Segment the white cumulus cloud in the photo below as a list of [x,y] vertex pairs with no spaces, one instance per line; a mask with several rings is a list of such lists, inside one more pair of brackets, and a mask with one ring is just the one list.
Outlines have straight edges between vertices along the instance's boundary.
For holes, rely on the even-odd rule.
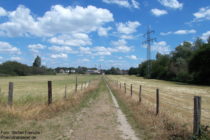
[[4,8],[0,7],[0,16],[6,16],[7,14],[6,10]]
[[49,41],[50,43],[54,44],[63,45],[76,46],[80,47],[79,46],[91,45],[92,44],[91,40],[87,34],[83,33],[76,33],[72,34],[66,35],[68,34],[66,34],[55,37],[50,38]]
[[174,9],[182,9],[183,7],[183,3],[181,3],[177,0],[158,0],[163,6]]
[[98,47],[94,47],[93,50],[95,52],[94,55],[104,56],[107,55],[111,55],[112,52],[110,48],[107,48],[103,46],[96,46]]
[[181,34],[179,35],[186,34],[192,34],[196,33],[196,30],[192,29],[193,30],[179,30],[173,33],[176,34]]
[[98,35],[101,36],[108,36],[108,31],[109,31],[113,28],[109,27],[105,28],[104,27],[100,27],[98,30]]
[[117,27],[118,32],[120,33],[127,34],[131,34],[137,31],[137,29],[141,24],[137,21],[129,21],[125,23],[119,23],[116,25]]
[[108,10],[106,9],[98,8],[94,6],[80,7],[82,6],[70,7],[72,6],[65,7],[61,5],[53,5],[49,11],[46,11],[42,17],[37,17],[33,16],[30,10],[21,4],[20,6],[18,6],[16,10],[12,11],[5,11],[9,14],[7,14],[8,20],[0,24],[0,35],[4,36],[8,36],[12,37],[17,36],[27,36],[31,35],[38,36],[53,36],[57,34],[64,34],[85,33],[89,33],[95,31],[96,31],[106,23],[114,21],[112,13]]
[[182,35],[191,34],[195,34],[197,31],[194,29],[190,29],[192,30],[179,30],[172,32],[173,31],[165,32],[161,32],[160,35],[164,35],[162,36],[174,34],[177,35]]
[[27,8],[22,5],[19,5],[15,11],[8,11],[7,18],[8,16],[8,21],[2,22],[0,25],[0,35],[5,36],[13,37],[16,36],[27,36],[30,34],[37,35],[41,34],[41,30],[39,26],[37,21],[32,17],[30,9]]
[[126,35],[124,34],[119,37],[122,39],[126,39],[126,40],[130,39],[134,39],[136,37],[132,35]]
[[136,1],[138,0],[131,0],[131,3],[134,8],[140,8],[140,6],[139,2]]
[[155,42],[152,46],[152,51],[156,51],[162,54],[169,54],[171,50],[169,45],[166,43],[168,42],[162,41],[158,42]]
[[120,52],[125,52],[123,53],[127,52],[130,52],[131,51],[131,47],[124,45],[125,46],[121,45],[123,46],[117,46],[117,50],[115,51]]
[[64,53],[59,53],[61,54],[51,54],[51,56],[50,57],[55,59],[60,58],[64,58],[62,59],[68,58],[68,55]]
[[137,57],[135,55],[131,55],[126,57],[128,57],[128,58],[133,60],[137,60]]
[[31,44],[29,45],[28,46],[28,47],[31,51],[36,53],[40,51],[39,50],[45,49],[47,47],[45,45],[39,44]]
[[112,44],[114,46],[114,50],[112,51],[117,52],[125,52],[123,53],[127,52],[130,52],[132,48],[132,47],[127,45],[127,42],[123,39],[121,39],[117,41],[113,41]]
[[123,7],[129,8],[130,6],[129,2],[126,0],[104,0],[102,1],[108,4],[116,4]]
[[210,20],[210,7],[202,7],[204,8],[200,8],[199,11],[193,14],[195,18],[194,20],[196,21],[205,20]]
[[10,43],[6,42],[0,41],[0,53],[4,53],[15,54],[21,54],[21,53],[20,49],[11,45]]
[[75,53],[75,51],[73,51],[71,47],[67,46],[52,46],[47,48],[49,49],[49,50],[57,52],[70,53]]
[[52,33],[56,33],[60,32],[63,33],[82,32],[88,32],[95,31],[105,23],[113,21],[113,17],[112,13],[108,10],[107,9],[97,8],[94,6],[87,6],[86,8],[79,6],[74,7],[68,6],[69,7],[64,7],[60,5],[54,5],[56,6],[52,6],[51,10],[46,12],[43,17],[38,18],[41,28],[47,32]]
[[115,4],[121,7],[130,8],[138,8],[136,9],[140,8],[140,6],[139,2],[138,2],[135,0],[131,0],[131,2],[130,2],[127,0],[101,0],[105,3],[110,4]]
[[81,54],[92,54],[90,47],[80,47],[79,49]]
[[208,32],[203,33],[201,37],[201,40],[202,38],[205,42],[210,36],[210,31],[206,31]]
[[163,10],[155,8],[156,9],[151,9],[151,13],[156,16],[158,17],[159,16],[165,15],[169,13],[165,10]]
[[23,60],[21,58],[17,56],[14,56],[10,58],[11,60],[18,61]]

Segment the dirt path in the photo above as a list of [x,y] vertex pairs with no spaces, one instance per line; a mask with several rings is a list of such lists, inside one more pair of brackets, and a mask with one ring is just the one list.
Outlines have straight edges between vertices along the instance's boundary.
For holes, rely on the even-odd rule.
[[66,111],[50,119],[39,121],[34,120],[21,122],[20,121],[21,125],[16,125],[16,130],[38,130],[42,133],[36,137],[39,140],[53,140],[51,139],[58,140],[138,140],[134,132],[131,127],[127,121],[125,116],[120,109],[118,104],[115,98],[106,86],[105,83],[101,83],[100,87],[94,92],[90,94],[90,96],[84,103],[79,110],[74,112],[70,111]]
[[78,115],[77,120],[73,125],[73,127],[70,131],[70,139],[83,140],[128,140],[126,139],[134,140],[138,140],[138,138],[136,137],[134,132],[128,123],[124,115],[119,108],[119,106],[114,96],[106,89],[106,90],[100,93],[99,97],[90,104],[89,107],[84,108]]
[[135,134],[135,133],[128,122],[125,115],[124,114],[121,110],[118,103],[111,90],[109,86],[108,85],[107,83],[106,85],[112,98],[112,100],[117,111],[117,121],[119,122],[118,129],[121,130],[122,134],[122,137],[125,139],[138,140],[139,138],[138,139],[136,135]]

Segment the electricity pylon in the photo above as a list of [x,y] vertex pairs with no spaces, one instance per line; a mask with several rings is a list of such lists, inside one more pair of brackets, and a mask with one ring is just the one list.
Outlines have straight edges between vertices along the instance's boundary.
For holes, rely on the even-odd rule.
[[151,34],[154,34],[154,30],[152,30],[150,26],[149,26],[146,33],[145,32],[144,37],[147,39],[142,43],[147,45],[147,76],[145,77],[150,78],[151,76],[151,47],[152,41],[153,43],[156,39],[155,38],[151,38]]

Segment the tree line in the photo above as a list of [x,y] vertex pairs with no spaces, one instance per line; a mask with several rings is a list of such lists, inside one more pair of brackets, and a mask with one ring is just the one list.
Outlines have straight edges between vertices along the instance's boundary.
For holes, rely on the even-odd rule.
[[[116,67],[112,67],[109,69],[98,69],[94,67],[92,68],[88,68],[83,66],[83,67],[81,66],[76,67],[78,68],[74,67],[59,67],[55,68],[56,73],[60,73],[62,71],[68,72],[70,74],[74,73],[83,74],[87,73],[88,70],[98,70],[102,73],[115,75],[126,74],[127,74],[128,70],[122,70]],[[71,71],[73,70],[74,72]]]
[[[97,70],[99,71],[98,69],[94,67],[92,68],[88,68],[83,66],[73,67],[58,67],[54,69],[50,68],[48,68],[45,66],[41,65],[41,58],[38,56],[37,56],[34,61],[32,65],[33,66],[29,66],[16,61],[7,61],[1,64],[0,65],[0,76],[19,76],[38,75],[53,75],[57,73],[62,73],[75,74],[73,73],[82,74],[86,74],[88,70]],[[125,70],[121,70],[118,68],[112,67],[109,69],[104,69],[100,70],[100,73],[97,74],[103,73],[108,74],[117,74],[115,75],[123,74],[127,74],[127,71]]]
[[16,61],[7,61],[1,64],[0,65],[0,76],[19,76],[36,75],[48,75],[55,74],[54,70],[41,65],[41,58],[38,56],[37,56],[34,61],[32,66],[30,66],[20,63]]
[[[206,44],[202,39],[199,38],[193,43],[188,42],[184,42],[180,45],[176,47],[174,51],[173,51],[169,54],[163,54],[157,53],[156,58],[155,60],[151,60],[142,62],[137,68],[131,67],[129,70],[129,75],[136,75],[141,76],[147,78],[158,79],[175,81],[182,82],[190,83],[203,84],[209,85],[210,83],[210,37],[209,37]],[[148,64],[150,64],[151,70],[149,74],[148,73]]]

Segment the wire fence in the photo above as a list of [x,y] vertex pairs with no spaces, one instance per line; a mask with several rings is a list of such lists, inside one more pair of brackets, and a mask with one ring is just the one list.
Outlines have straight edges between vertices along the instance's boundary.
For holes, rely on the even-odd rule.
[[[136,95],[131,98],[137,99],[135,100],[141,99],[141,103],[144,103],[152,107],[155,107],[154,112],[158,113],[165,112],[169,113],[172,117],[176,116],[181,119],[186,120],[188,125],[190,125],[194,132],[196,128],[197,129],[200,129],[202,123],[202,125],[210,126],[210,110],[209,108],[210,102],[207,102],[208,98],[208,96],[198,96],[197,97],[198,93],[197,91],[196,94],[191,93],[189,94],[185,92],[179,92],[176,90],[165,90],[161,87],[157,87],[148,85],[143,85],[139,84],[135,81],[131,82],[127,81],[120,81],[107,77],[106,77],[111,84],[115,87],[121,90],[125,90],[126,94]],[[204,102],[201,102],[201,98],[204,98]],[[121,89],[120,87],[119,85],[121,85]],[[198,122],[194,122],[198,120]],[[199,124],[200,120],[201,124]],[[196,132],[193,133],[197,133],[197,130]]]
[[1,81],[0,86],[0,106],[21,106],[33,104],[50,104],[57,101],[65,99],[70,98],[75,94],[80,92],[84,92],[94,81],[98,80],[97,76],[90,77],[80,76],[70,76],[66,75],[68,76],[56,77],[57,78],[51,77],[47,79],[51,79],[50,78],[53,80],[41,79],[34,79],[34,80],[30,78],[31,79],[24,78],[26,79],[16,78],[15,80],[11,78],[8,80],[13,81],[13,80],[16,82],[8,82],[8,83]]

